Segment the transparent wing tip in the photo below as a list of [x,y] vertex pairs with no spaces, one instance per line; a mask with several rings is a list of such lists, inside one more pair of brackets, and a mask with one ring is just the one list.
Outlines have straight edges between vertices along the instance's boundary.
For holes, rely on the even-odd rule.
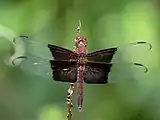
[[30,38],[27,36],[22,35],[18,37],[25,38]]
[[20,36],[13,38],[13,43],[16,44],[16,40],[19,38],[30,38],[27,36]]
[[148,50],[151,50],[152,49],[152,45],[150,43],[142,41],[139,42],[131,43],[133,45],[146,44],[148,44],[149,48]]
[[16,58],[12,60],[12,65],[15,66],[16,66],[15,61],[19,59],[27,59],[27,57],[25,56],[18,56],[20,57],[16,57]]
[[139,63],[135,63],[133,64],[144,68],[144,70],[145,68],[144,73],[146,73],[148,72],[148,68],[144,65]]

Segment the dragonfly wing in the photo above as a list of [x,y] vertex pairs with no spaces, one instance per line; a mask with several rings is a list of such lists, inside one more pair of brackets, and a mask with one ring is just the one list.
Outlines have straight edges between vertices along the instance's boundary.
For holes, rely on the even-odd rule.
[[27,39],[23,39],[24,45],[25,45],[24,48],[26,52],[26,56],[30,58],[34,56],[34,58],[38,57],[36,58],[49,59],[47,60],[52,59],[52,56],[47,46],[49,44],[42,41],[34,40],[33,40],[29,38]]
[[[132,43],[130,44],[112,48],[104,49],[92,52],[87,54],[87,58],[88,62],[86,67],[85,80],[86,83],[97,83],[95,84],[102,83],[113,82],[119,80],[119,77],[120,79],[122,75],[124,79],[125,78],[130,79],[131,75],[133,78],[132,74],[138,76],[143,73],[141,72],[145,73],[148,71],[147,67],[144,66],[144,65],[137,62],[133,62],[135,58],[138,59],[141,57],[144,57],[141,52],[145,52],[146,46],[150,49],[149,50],[152,48],[151,44],[144,42],[135,42],[137,43]],[[113,80],[108,79],[108,74],[110,71],[112,66],[113,76],[112,75],[111,73],[110,77],[115,79]],[[141,55],[139,56],[136,55]],[[115,72],[116,74],[113,73]],[[116,76],[117,78],[114,77]]]
[[74,55],[75,56],[77,55],[73,52],[64,48],[53,45],[51,45],[47,43],[41,41],[29,39],[23,39],[24,44],[24,48],[26,52],[24,56],[19,56],[17,57],[12,61],[13,65],[16,64],[17,61],[22,60],[23,60],[21,64],[20,63],[20,68],[25,72],[29,74],[42,76],[45,77],[52,76],[52,70],[50,66],[50,60],[54,58],[55,59],[61,60],[65,60],[72,59]]
[[48,45],[48,49],[49,47],[51,54],[52,52],[52,56],[55,58],[53,59],[60,60],[64,60],[77,59],[77,57],[78,55],[74,52],[70,50],[57,46],[49,44]]
[[[131,73],[128,73],[132,71],[131,66],[139,72],[139,68],[143,68],[143,71],[146,72],[149,70],[143,65],[138,63],[118,63],[120,64],[116,63],[115,64],[113,63],[97,62],[87,62],[84,74],[84,81],[89,84],[100,84],[113,83],[117,81],[117,79],[120,79],[122,75],[124,77],[122,78],[130,79],[130,77],[133,77]],[[111,70],[116,72],[117,73],[113,76],[111,73],[110,77],[114,79],[108,79],[109,75],[109,74]],[[130,67],[127,66],[131,65],[130,66]],[[116,76],[117,78],[114,77]]]
[[[13,66],[14,64],[15,66],[18,61],[22,61],[20,65],[19,64],[19,68],[23,70],[25,73],[35,75],[46,77],[50,76],[51,74],[51,72],[49,60],[52,59],[52,56],[48,48],[47,47],[47,43],[34,40],[31,39],[26,37],[27,39],[22,39],[23,44],[24,42],[24,46],[23,48],[25,52],[24,55],[16,55],[18,56],[14,58],[12,62]],[[14,43],[16,44],[17,43],[19,39],[14,39]],[[19,36],[21,37],[23,38],[23,36]]]
[[77,77],[77,68],[76,66],[77,62],[75,61],[64,61],[54,60],[50,60],[51,67],[53,71],[52,74],[53,72],[53,78],[55,81],[68,82],[76,82],[77,78],[76,75]]
[[87,63],[84,74],[84,81],[89,84],[103,84],[108,83],[108,75],[112,66],[112,64],[108,63],[109,64],[105,63],[91,62],[87,62]]
[[[151,44],[150,44],[146,42],[134,42],[136,43],[132,43],[117,47],[105,49],[100,50],[92,52],[87,54],[87,60],[90,61],[95,62],[99,62],[112,63],[117,64],[115,63],[121,64],[123,61],[123,64],[127,63],[125,64],[135,66],[138,68],[142,68],[144,67],[146,69],[145,71],[146,73],[147,69],[144,65],[140,64],[138,63],[140,62],[132,62],[136,60],[137,61],[139,61],[139,59],[144,60],[144,58],[147,56],[142,56],[142,54],[146,54],[145,53],[144,49],[149,48],[149,51],[152,47]],[[142,67],[138,67],[136,66],[141,66],[139,65],[144,66]]]
[[108,48],[110,49],[105,49],[92,52],[87,54],[87,57],[88,61],[104,62],[107,62],[108,63],[112,60],[113,56],[117,50],[117,48]]
[[51,71],[49,60],[45,59],[40,58],[42,57],[33,56],[25,57],[26,56],[22,57],[24,56],[18,58],[22,59],[23,59],[23,60],[19,67],[26,73],[30,75],[35,75],[47,78],[49,78],[47,77],[51,78],[52,70]]
[[132,43],[123,45],[116,47],[105,49],[95,51],[87,54],[87,57],[88,61],[105,62],[109,63],[113,60],[111,59],[121,61],[125,60],[125,61],[130,58],[136,58],[142,56],[143,53],[145,52],[144,49],[149,48],[149,51],[152,47],[151,44],[146,42],[134,42],[136,43]]
[[112,62],[135,62],[135,61],[139,63],[143,62],[142,61],[144,62],[148,59],[147,56],[148,58],[147,54],[149,53],[148,50],[151,50],[152,46],[150,43],[144,42],[133,42],[135,43],[125,44],[117,47],[117,51],[114,56],[112,60]]
[[28,39],[24,39],[23,42],[24,42],[27,56],[30,55],[32,55],[40,57],[47,59],[54,59],[52,58],[59,60],[67,60],[72,59],[78,56],[77,55],[75,52],[74,52],[70,50],[66,49],[65,48],[54,45],[49,44],[41,41]]

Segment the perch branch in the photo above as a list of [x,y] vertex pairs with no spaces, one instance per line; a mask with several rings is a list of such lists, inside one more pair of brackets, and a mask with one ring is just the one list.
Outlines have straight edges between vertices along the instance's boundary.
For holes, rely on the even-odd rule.
[[72,111],[73,106],[72,99],[74,87],[74,83],[70,83],[69,86],[67,100],[67,106],[68,104],[67,112],[67,116],[68,120],[72,120],[72,114],[73,116]]

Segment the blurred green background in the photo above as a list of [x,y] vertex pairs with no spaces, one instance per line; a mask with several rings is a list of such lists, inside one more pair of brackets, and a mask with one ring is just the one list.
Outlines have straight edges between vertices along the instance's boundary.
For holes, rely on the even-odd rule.
[[[153,48],[151,51],[147,51],[143,53],[139,51],[138,55],[142,63],[148,67],[149,71],[148,73],[140,76],[134,75],[133,72],[122,71],[122,72],[113,71],[110,76],[109,80],[121,80],[117,84],[97,85],[84,85],[84,106],[82,114],[77,112],[76,105],[76,95],[74,98],[74,116],[73,120],[160,120],[160,71],[160,54],[159,25],[160,15],[159,17],[160,4],[159,0],[107,0],[27,0],[0,0],[0,80],[0,120],[66,120],[66,105],[65,101],[67,93],[68,85],[67,83],[61,83],[53,81],[51,78],[45,78],[45,76],[41,76],[28,74],[19,67],[13,67],[5,63],[14,53],[15,48],[18,55],[24,53],[22,45],[14,47],[13,43],[11,42],[15,36],[22,35],[27,35],[31,36],[37,40],[47,42],[65,47],[69,49],[73,49],[75,32],[79,18],[82,22],[82,34],[88,38],[88,51],[126,44],[131,42],[140,41],[147,41],[152,44]],[[31,68],[30,72],[35,73],[34,69]],[[43,48],[37,48],[38,51]],[[40,53],[42,56],[46,54]],[[123,65],[121,69],[123,70]]]

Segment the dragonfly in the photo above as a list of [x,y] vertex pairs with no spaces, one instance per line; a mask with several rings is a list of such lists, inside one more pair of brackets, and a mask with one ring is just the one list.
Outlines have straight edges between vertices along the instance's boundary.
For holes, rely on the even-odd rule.
[[[31,57],[27,57],[27,55],[16,57],[18,58],[14,59],[12,63],[15,64],[16,59],[24,59],[24,62],[28,60],[31,62],[25,66],[24,65],[26,64],[23,64],[23,69],[27,69],[32,62],[32,66],[33,65],[28,71],[32,69],[34,69],[36,75],[40,69],[41,70],[45,70],[43,71],[45,75],[52,75],[53,79],[53,80],[61,82],[76,83],[77,83],[77,100],[78,108],[81,112],[83,104],[83,82],[87,83],[88,84],[105,84],[109,83],[108,80],[108,76],[110,72],[112,67],[115,63],[111,61],[118,50],[120,48],[118,47],[114,47],[103,49],[98,50],[91,52],[87,53],[87,42],[88,44],[87,38],[84,37],[80,35],[81,22],[79,20],[78,28],[77,26],[76,32],[74,49],[73,51],[59,46],[46,43],[42,48],[48,49],[47,50],[47,55],[48,53],[52,56],[48,59],[47,57],[46,61],[47,65],[44,67],[40,68],[38,67],[45,64],[44,60],[42,63],[41,59],[45,56],[36,53],[32,56],[36,55],[40,55],[34,59]],[[148,70],[146,66],[142,64],[135,62],[126,62],[126,64],[142,68],[144,69],[145,74]],[[146,45],[149,46],[149,51],[152,47],[150,43],[141,41],[142,42],[137,42],[128,44],[128,46]],[[34,50],[30,49],[31,53],[34,53]],[[39,69],[35,70],[34,68],[35,66]],[[35,48],[34,44],[31,48]],[[43,50],[40,52],[44,52]],[[20,36],[23,37],[25,36]]]

